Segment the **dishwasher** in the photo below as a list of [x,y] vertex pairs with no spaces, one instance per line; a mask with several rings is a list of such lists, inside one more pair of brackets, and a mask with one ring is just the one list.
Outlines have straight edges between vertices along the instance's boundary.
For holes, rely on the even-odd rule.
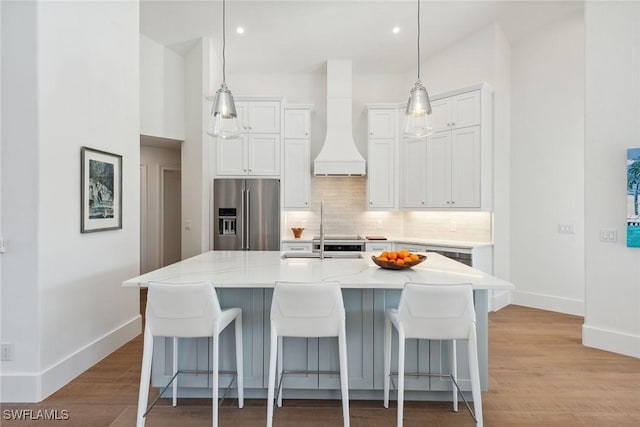
[[459,262],[472,267],[472,254],[468,253],[449,251],[441,251],[437,250],[433,252],[435,252],[442,255]]

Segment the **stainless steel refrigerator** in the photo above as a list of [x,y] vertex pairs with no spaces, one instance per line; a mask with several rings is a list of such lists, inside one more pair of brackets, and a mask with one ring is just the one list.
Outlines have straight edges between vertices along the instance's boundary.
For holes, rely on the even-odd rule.
[[214,250],[247,250],[280,251],[280,181],[276,179],[214,179]]

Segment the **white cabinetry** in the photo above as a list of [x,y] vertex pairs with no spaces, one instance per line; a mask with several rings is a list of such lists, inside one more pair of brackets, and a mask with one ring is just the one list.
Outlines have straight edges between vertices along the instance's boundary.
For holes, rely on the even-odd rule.
[[421,208],[436,209],[492,210],[492,103],[493,91],[486,84],[477,86],[434,97],[432,104],[433,112],[431,122],[435,132],[426,138],[416,139],[403,139],[402,144],[401,207],[411,209]]
[[391,104],[369,104],[368,109],[368,170],[367,174],[368,192],[368,208],[374,210],[388,210],[397,208],[397,188],[398,180],[397,175],[398,149],[398,116],[399,106]]
[[365,250],[368,252],[376,252],[391,251],[393,247],[393,243],[392,242],[382,241],[373,241],[369,242],[365,242]]
[[310,116],[311,106],[296,106],[292,105],[284,107],[284,138],[283,205],[284,209],[310,209],[310,179],[311,175],[310,142]]
[[281,246],[283,251],[290,252],[296,251],[297,252],[312,252],[312,242],[282,242]]
[[235,103],[241,132],[239,139],[216,140],[216,176],[280,176],[280,149],[281,145],[280,124],[280,101],[242,101]]

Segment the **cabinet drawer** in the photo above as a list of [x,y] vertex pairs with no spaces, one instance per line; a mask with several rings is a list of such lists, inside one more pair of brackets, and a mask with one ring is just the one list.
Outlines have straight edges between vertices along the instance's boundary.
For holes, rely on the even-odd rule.
[[308,252],[312,252],[312,243],[310,242],[290,243],[292,242],[283,242],[282,245],[282,250],[285,251],[291,251]]
[[403,249],[409,250],[411,252],[416,253],[423,253],[427,252],[427,246],[423,245],[412,244],[402,243],[395,243],[395,251],[399,251]]
[[367,252],[374,252],[391,251],[392,249],[393,244],[390,242],[367,242],[366,241],[365,246]]

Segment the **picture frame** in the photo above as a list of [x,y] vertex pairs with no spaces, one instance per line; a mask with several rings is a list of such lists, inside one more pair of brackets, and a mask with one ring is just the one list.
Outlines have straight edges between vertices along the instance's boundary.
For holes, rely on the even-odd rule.
[[640,248],[640,147],[636,148],[631,148],[627,149],[627,161],[626,165],[627,179],[627,204],[627,247]]
[[107,152],[83,146],[81,150],[81,233],[87,233],[111,230],[122,229],[122,156],[117,154]]

